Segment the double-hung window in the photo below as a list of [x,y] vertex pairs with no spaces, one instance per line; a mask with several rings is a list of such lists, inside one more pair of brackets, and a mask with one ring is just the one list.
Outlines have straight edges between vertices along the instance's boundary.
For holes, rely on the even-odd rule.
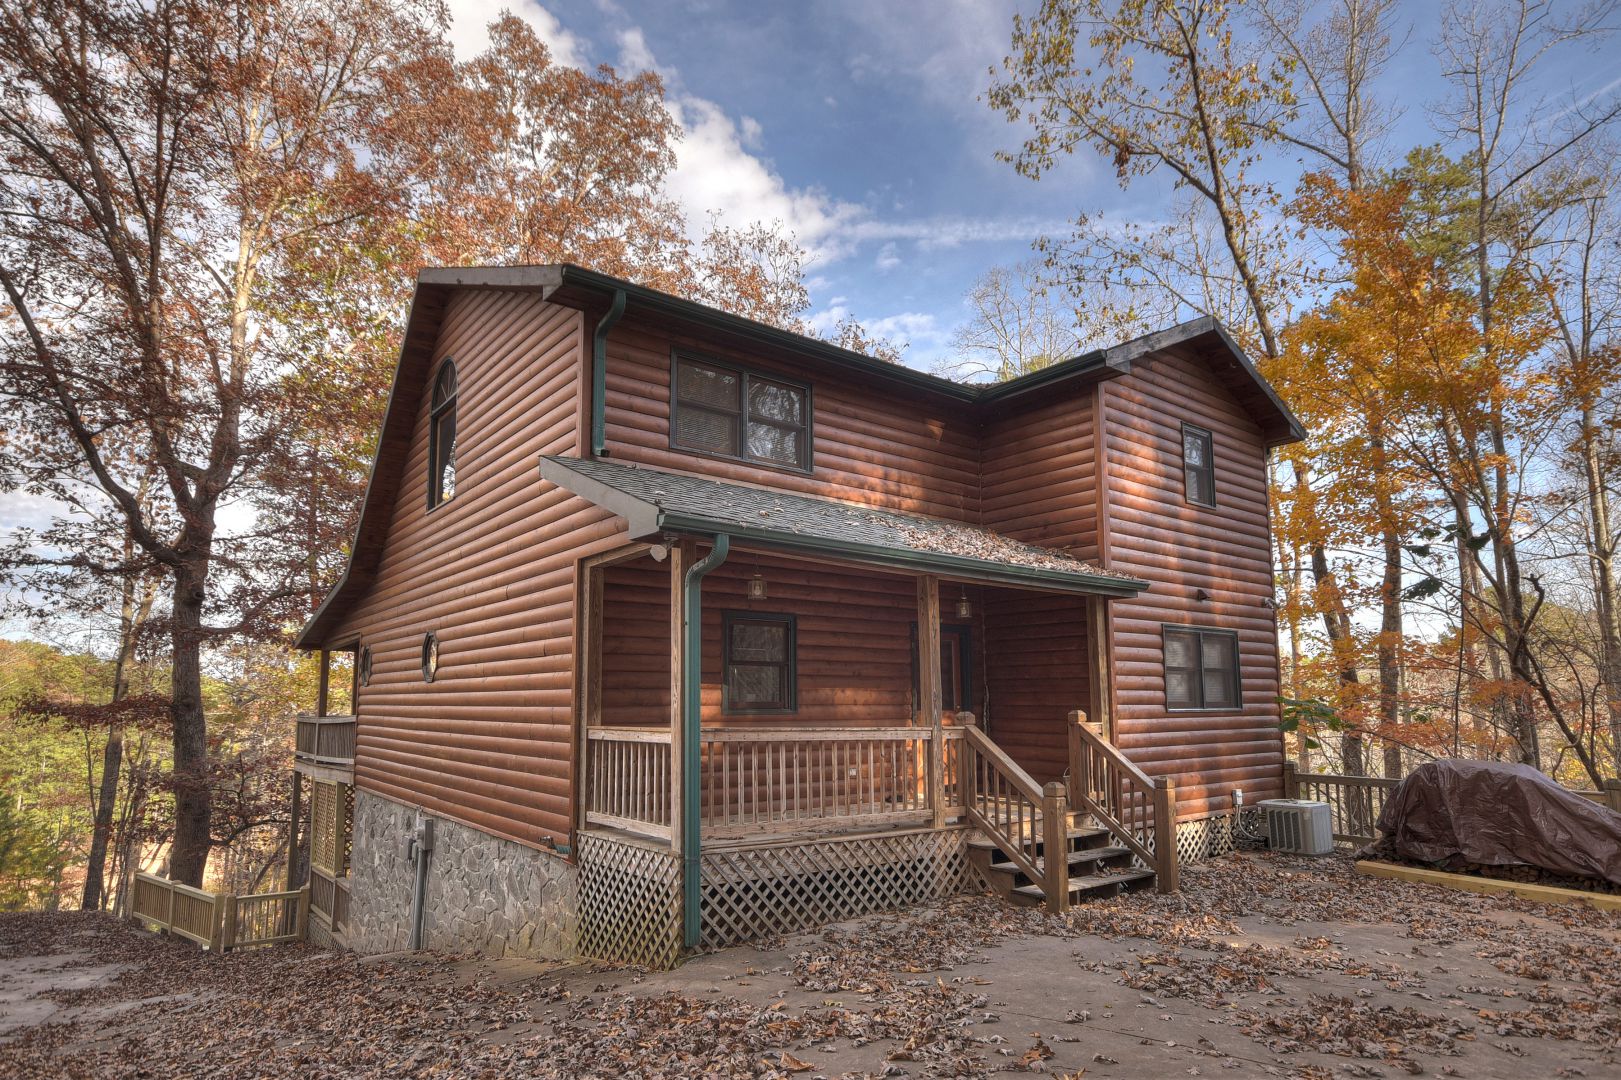
[[1210,431],[1191,425],[1183,424],[1182,431],[1185,497],[1189,503],[1209,507],[1216,506],[1213,446],[1213,436]]
[[1234,631],[1176,626],[1166,626],[1162,628],[1166,703],[1170,709],[1205,709],[1236,708],[1241,704],[1238,636]]
[[674,365],[671,440],[672,447],[760,464],[809,471],[811,430],[809,390],[805,386],[705,359],[677,355]]
[[724,616],[723,667],[723,711],[730,713],[793,712],[796,706],[795,667],[795,621],[792,615],[749,612],[726,612]]

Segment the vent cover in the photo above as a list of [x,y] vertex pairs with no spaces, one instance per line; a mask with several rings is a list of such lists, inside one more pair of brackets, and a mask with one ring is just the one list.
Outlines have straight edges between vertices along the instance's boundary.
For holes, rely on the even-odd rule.
[[1330,854],[1333,849],[1332,823],[1328,803],[1294,799],[1262,800],[1256,805],[1266,813],[1268,844],[1270,849],[1284,852],[1314,855]]

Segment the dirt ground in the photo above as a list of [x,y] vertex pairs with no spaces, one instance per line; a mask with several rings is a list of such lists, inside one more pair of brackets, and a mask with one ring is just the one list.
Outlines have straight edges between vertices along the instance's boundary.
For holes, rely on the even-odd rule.
[[400,1077],[981,1076],[1003,1071],[1091,1077],[1281,1076],[1621,1077],[1621,916],[1354,876],[1348,860],[1245,855],[1185,869],[1182,894],[1124,896],[1057,919],[976,896],[696,958],[672,973],[419,955],[358,959],[293,946],[218,957],[92,914],[0,915],[0,1077]]

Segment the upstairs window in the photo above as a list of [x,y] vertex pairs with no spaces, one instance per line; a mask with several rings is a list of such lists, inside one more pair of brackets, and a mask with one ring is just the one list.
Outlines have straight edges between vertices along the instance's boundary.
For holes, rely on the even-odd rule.
[[1208,709],[1237,708],[1240,702],[1238,637],[1235,631],[1165,626],[1163,630],[1166,705],[1173,709]]
[[1184,424],[1182,430],[1185,490],[1185,498],[1190,503],[1213,508],[1216,504],[1214,481],[1213,437],[1210,431],[1190,425]]
[[434,383],[431,401],[428,494],[428,509],[431,510],[454,496],[456,488],[456,415],[457,381],[453,360],[445,359]]
[[795,639],[795,621],[792,615],[734,612],[724,614],[723,683],[723,712],[731,713],[792,712],[796,708]]
[[810,408],[808,387],[706,360],[677,356],[673,373],[672,446],[709,455],[805,471],[810,471]]

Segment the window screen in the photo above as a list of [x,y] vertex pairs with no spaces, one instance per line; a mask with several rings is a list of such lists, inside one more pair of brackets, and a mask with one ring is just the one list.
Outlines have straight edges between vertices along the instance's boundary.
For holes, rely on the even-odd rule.
[[707,361],[678,357],[674,374],[675,389],[671,438],[673,446],[703,453],[798,469],[809,469],[809,397],[805,387]]
[[787,712],[795,709],[795,622],[790,615],[750,613],[726,613],[724,621],[724,658],[723,710],[727,712]]
[[1214,482],[1213,437],[1209,431],[1189,425],[1184,425],[1182,430],[1185,486],[1185,496],[1188,502],[1211,507],[1216,505]]
[[1238,640],[1235,632],[1223,630],[1165,627],[1163,633],[1165,688],[1167,706],[1171,708],[1231,708],[1240,705]]

